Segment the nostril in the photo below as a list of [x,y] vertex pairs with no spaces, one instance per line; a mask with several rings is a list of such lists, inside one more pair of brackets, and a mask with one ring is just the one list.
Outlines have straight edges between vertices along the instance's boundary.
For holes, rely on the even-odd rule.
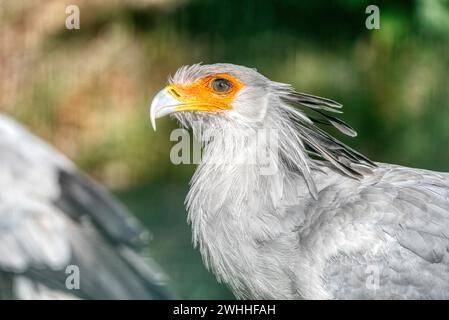
[[180,97],[180,95],[175,89],[171,88],[169,91],[172,95],[178,98]]

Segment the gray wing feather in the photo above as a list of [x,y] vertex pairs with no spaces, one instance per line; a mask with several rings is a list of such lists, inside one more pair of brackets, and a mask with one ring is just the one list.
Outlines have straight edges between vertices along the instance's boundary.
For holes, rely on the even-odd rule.
[[[322,230],[326,230],[326,225],[334,231],[323,237],[335,238],[329,241],[336,241],[336,249],[327,251],[323,259],[322,277],[325,289],[331,298],[352,299],[449,299],[449,174],[394,166],[381,165],[372,178],[365,179],[357,189],[348,187],[352,192],[344,196],[330,198],[331,202],[325,207],[321,206],[319,219]],[[339,189],[345,189],[345,183],[341,183]],[[324,192],[335,192],[332,188]]]
[[[99,299],[125,299],[129,298],[160,299],[173,297],[165,287],[166,278],[156,265],[143,252],[149,233],[111,196],[100,186],[78,172],[70,161],[7,117],[0,114],[0,293],[1,297],[22,298],[65,298],[69,297]],[[76,265],[80,271],[80,290],[68,290],[65,284],[67,276],[65,270],[68,265]]]

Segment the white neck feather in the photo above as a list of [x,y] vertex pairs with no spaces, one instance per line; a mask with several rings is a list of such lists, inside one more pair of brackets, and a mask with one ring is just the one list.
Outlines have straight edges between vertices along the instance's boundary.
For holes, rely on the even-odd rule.
[[[192,227],[194,244],[199,246],[206,264],[216,270],[216,274],[229,279],[224,279],[234,287],[248,285],[239,282],[235,274],[242,274],[241,269],[251,269],[255,261],[243,260],[251,255],[247,253],[253,250],[255,255],[258,243],[278,237],[284,232],[285,207],[298,201],[299,196],[311,198],[309,189],[302,175],[303,171],[311,178],[309,161],[300,138],[295,132],[294,123],[289,119],[292,115],[287,113],[296,111],[285,105],[285,112],[267,114],[264,123],[256,127],[235,127],[235,121],[221,121],[216,124],[209,124],[200,134],[200,129],[194,127],[195,135],[209,136],[213,135],[213,139],[204,144],[203,158],[192,179],[189,193],[186,200],[188,211],[188,218]],[[275,136],[274,140],[260,138],[265,135]],[[285,161],[296,164],[296,168],[289,168]],[[266,151],[263,157],[256,155],[261,149]],[[239,254],[245,250],[245,255]]]

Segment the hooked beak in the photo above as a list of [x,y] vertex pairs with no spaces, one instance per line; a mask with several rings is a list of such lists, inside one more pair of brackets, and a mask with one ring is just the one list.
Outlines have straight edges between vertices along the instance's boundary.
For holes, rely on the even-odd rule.
[[198,99],[190,95],[180,94],[178,88],[174,85],[169,85],[156,94],[152,102],[150,108],[150,119],[153,129],[156,130],[156,119],[166,116],[175,112],[186,111],[217,112],[230,109],[229,105],[219,101],[207,99]]
[[163,90],[159,91],[152,101],[150,108],[150,119],[152,127],[156,132],[156,119],[163,117],[177,111],[177,107],[183,104],[182,102],[178,100],[165,88]]

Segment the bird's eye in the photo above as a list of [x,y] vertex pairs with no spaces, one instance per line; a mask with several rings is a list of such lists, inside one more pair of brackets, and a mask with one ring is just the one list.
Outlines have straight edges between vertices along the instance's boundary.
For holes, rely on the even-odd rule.
[[232,85],[230,81],[226,79],[222,78],[217,78],[211,81],[211,86],[213,90],[219,93],[225,93],[229,92],[232,88]]

